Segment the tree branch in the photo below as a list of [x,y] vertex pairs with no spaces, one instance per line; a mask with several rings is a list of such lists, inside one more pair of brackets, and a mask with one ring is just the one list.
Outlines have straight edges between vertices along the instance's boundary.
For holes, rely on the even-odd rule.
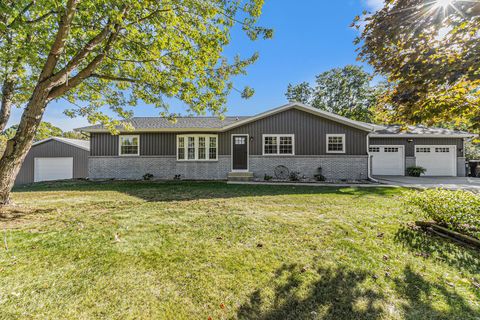
[[68,0],[65,12],[65,14],[61,16],[58,30],[45,64],[40,76],[39,82],[41,82],[52,75],[54,70],[56,66],[60,55],[63,51],[65,47],[65,42],[68,36],[71,26],[74,17],[76,12],[76,8],[80,0]]
[[58,13],[57,11],[53,10],[50,11],[41,16],[31,20],[25,20],[25,23],[29,24],[33,24],[41,21],[45,19],[51,15],[54,14]]
[[113,31],[108,38],[105,46],[101,53],[98,54],[85,68],[80,71],[73,77],[66,82],[59,86],[53,88],[50,92],[48,96],[48,100],[51,100],[57,98],[62,95],[66,92],[80,84],[84,80],[90,76],[102,62],[108,52],[110,51],[112,43],[116,40],[120,28],[120,24],[115,24]]
[[88,77],[115,81],[126,82],[130,82],[134,83],[139,81],[136,79],[124,77],[120,77],[116,76],[101,74],[93,73]]

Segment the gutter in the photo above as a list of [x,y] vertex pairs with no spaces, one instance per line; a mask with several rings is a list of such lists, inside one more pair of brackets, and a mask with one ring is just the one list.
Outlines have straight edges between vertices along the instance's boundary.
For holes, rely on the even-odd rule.
[[367,176],[368,180],[373,181],[371,182],[379,183],[379,181],[375,179],[371,176],[371,161],[372,157],[370,153],[369,148],[370,134],[367,134],[366,139],[366,145],[368,158],[367,169]]

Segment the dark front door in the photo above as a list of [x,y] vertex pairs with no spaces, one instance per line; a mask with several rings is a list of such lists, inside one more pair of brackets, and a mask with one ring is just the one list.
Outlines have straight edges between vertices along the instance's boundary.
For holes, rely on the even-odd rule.
[[248,170],[248,136],[244,135],[232,135],[232,142],[233,170]]

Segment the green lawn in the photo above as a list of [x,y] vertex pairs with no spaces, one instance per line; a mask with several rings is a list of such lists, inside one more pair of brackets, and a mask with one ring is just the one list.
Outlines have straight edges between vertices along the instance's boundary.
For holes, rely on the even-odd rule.
[[[480,252],[465,248],[440,238],[411,229],[407,224],[417,218],[401,213],[401,189],[383,188],[329,188],[227,185],[223,183],[170,183],[114,182],[102,183],[77,182],[40,185],[17,189],[13,195],[16,205],[3,210],[0,218],[2,245],[0,249],[0,319],[200,319],[388,319],[480,319]],[[2,244],[6,225],[8,252]]]

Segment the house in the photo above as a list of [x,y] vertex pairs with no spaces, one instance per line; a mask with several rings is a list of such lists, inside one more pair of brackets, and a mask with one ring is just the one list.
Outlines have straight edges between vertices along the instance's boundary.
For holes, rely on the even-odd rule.
[[90,142],[85,140],[70,139],[58,137],[52,137],[34,143],[29,151],[15,180],[16,185],[26,184],[36,182],[77,178],[87,178],[88,172],[88,160],[90,153]]
[[309,177],[317,174],[320,166],[324,176],[330,180],[366,180],[372,175],[405,175],[406,168],[413,165],[419,165],[427,169],[426,175],[453,176],[465,176],[464,139],[473,136],[468,133],[442,129],[415,127],[404,133],[399,127],[374,125],[355,121],[299,103],[292,103],[249,117],[226,117],[223,121],[216,117],[179,117],[175,123],[160,117],[137,117],[126,120],[135,130],[127,131],[119,127],[120,135],[112,135],[101,124],[77,129],[90,134],[89,179],[140,179],[148,173],[159,179],[172,179],[176,176],[183,179],[208,180],[223,180],[236,177],[249,178],[254,177],[263,178],[265,174],[274,176],[275,168],[280,165]]

